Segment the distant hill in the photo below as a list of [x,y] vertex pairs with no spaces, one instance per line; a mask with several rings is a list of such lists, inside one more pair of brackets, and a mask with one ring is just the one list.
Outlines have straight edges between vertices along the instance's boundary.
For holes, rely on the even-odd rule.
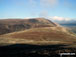
[[76,20],[73,20],[69,21],[60,23],[61,25],[66,26],[76,26]]
[[70,31],[74,32],[75,34],[76,32],[76,21],[75,20],[71,21],[62,23],[59,24],[70,29]]
[[58,26],[56,24],[51,21],[44,18],[33,18],[31,19],[4,19],[2,20],[1,18],[0,23],[0,34],[3,34],[12,32],[19,31],[32,28],[46,27],[51,27]]

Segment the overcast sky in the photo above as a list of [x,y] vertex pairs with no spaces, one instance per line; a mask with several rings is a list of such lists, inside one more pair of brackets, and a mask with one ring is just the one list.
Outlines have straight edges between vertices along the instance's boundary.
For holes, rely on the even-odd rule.
[[39,17],[49,17],[54,19],[63,20],[63,19],[67,20],[76,18],[76,0],[0,0],[0,19],[3,18],[24,18]]

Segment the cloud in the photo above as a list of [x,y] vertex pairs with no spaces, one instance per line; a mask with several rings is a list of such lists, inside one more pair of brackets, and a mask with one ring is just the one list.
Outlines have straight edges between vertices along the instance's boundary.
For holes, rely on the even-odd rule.
[[39,14],[40,12],[39,17],[47,17],[48,15],[48,8],[52,7],[50,8],[52,8],[58,4],[59,0],[37,0],[39,1],[35,0],[28,0],[30,4],[30,5],[32,8],[32,10],[34,6],[35,8],[39,5],[41,8],[41,12],[40,10]]
[[58,0],[40,0],[40,4],[43,6],[48,7],[52,7],[57,5],[58,4]]
[[29,2],[31,6],[32,7],[36,7],[37,1],[35,0],[29,0]]
[[40,12],[39,17],[46,18],[47,18],[48,15],[48,11],[44,10]]
[[44,7],[42,6],[46,7],[50,7],[54,6],[58,4],[59,0],[40,0],[39,2],[36,0],[29,0],[29,1],[31,5],[32,6],[36,6],[37,3],[41,5],[39,6],[41,6]]
[[27,18],[23,18],[26,19],[30,19],[32,17],[25,17]]
[[56,16],[52,18],[55,20],[59,20],[60,21],[64,20],[64,18]]
[[70,21],[71,19],[70,18],[66,18],[55,16],[54,17],[50,17],[49,20],[51,18],[52,20],[57,21]]

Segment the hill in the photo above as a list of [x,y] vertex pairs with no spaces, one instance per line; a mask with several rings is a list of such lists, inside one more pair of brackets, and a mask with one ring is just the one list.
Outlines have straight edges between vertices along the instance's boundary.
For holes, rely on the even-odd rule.
[[76,26],[76,20],[71,20],[69,21],[58,23],[64,26]]
[[1,18],[0,23],[0,34],[4,34],[12,32],[19,31],[32,28],[46,27],[51,27],[58,26],[56,24],[51,21],[48,20],[44,18],[33,18],[31,19],[6,19],[2,20]]
[[69,31],[73,31],[71,32],[76,33],[76,21],[74,20],[75,21],[70,21],[65,23],[61,23],[61,25],[68,28],[69,29],[71,30]]
[[0,39],[3,41],[0,41],[2,43],[6,42],[7,43],[28,43],[26,42],[30,43],[31,41],[31,44],[37,42],[35,43],[39,42],[43,43],[41,42],[50,44],[54,43],[52,44],[56,43],[54,44],[59,43],[71,43],[75,41],[76,41],[76,39],[75,35],[72,34],[68,32],[65,28],[59,27],[46,27],[44,28],[34,28],[21,31],[17,32],[10,33],[6,34],[0,36]]
[[61,56],[59,54],[63,52],[64,53],[72,53],[70,52],[76,53],[76,37],[74,33],[72,33],[67,29],[55,23],[53,23],[53,22],[43,18],[37,18],[33,19],[10,19],[0,20],[0,29],[1,27],[0,31],[1,35],[0,36],[0,57],[6,57],[4,56],[9,57],[57,57]]
[[[0,32],[1,34],[5,34],[4,35],[0,35],[0,39],[5,41],[2,42],[6,41],[4,42],[9,42],[10,41],[12,43],[13,42],[17,43],[16,42],[23,42],[28,41],[26,42],[31,41],[33,41],[31,42],[36,41],[49,41],[54,43],[55,42],[60,42],[58,43],[63,42],[72,42],[72,41],[76,40],[75,38],[76,38],[76,36],[73,34],[75,33],[70,33],[69,30],[57,24],[52,22],[52,21],[42,18],[36,18],[32,19],[8,19],[0,20],[0,26],[1,24],[0,29],[1,27]],[[11,41],[9,40],[9,41],[6,39],[15,39],[19,40],[19,41],[14,41],[16,40]],[[20,41],[20,39],[25,39],[23,40]]]

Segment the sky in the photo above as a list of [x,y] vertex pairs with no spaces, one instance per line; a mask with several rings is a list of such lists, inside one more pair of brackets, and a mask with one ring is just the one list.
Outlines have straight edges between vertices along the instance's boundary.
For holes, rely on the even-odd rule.
[[9,18],[32,18],[41,17],[45,17],[52,18],[52,19],[61,21],[62,20],[66,20],[67,21],[71,19],[76,19],[76,0],[0,0],[0,19]]

